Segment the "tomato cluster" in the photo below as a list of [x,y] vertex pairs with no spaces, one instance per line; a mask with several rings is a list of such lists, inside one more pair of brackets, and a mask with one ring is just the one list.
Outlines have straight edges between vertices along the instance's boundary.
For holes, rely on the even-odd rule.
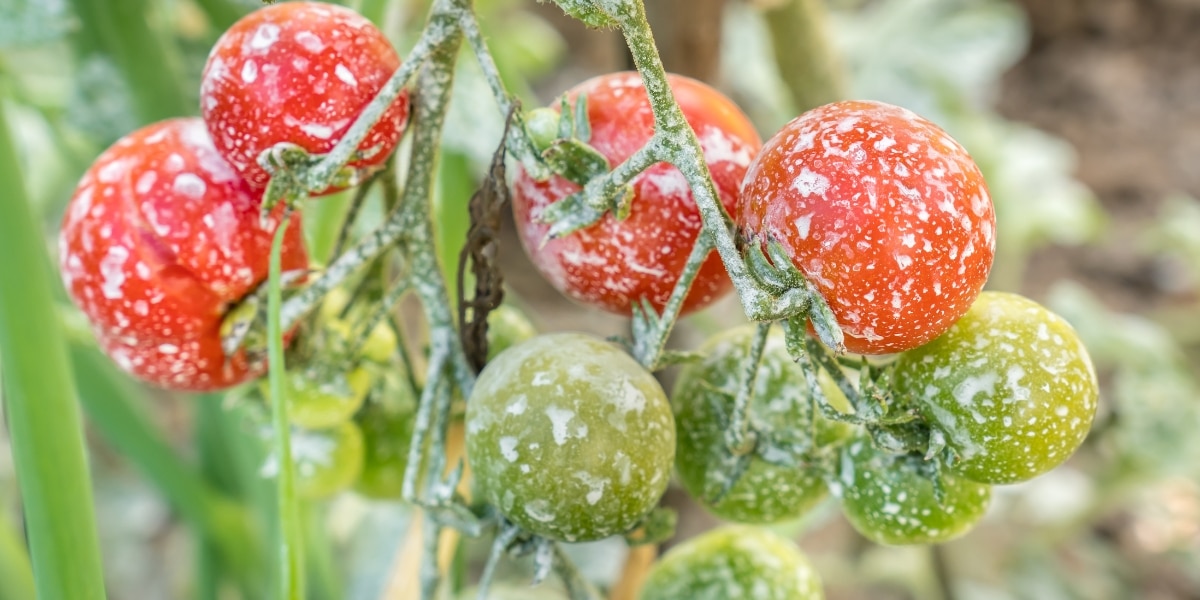
[[[727,223],[704,223],[685,175],[669,163],[656,163],[629,181],[629,204],[567,234],[550,236],[563,207],[588,181],[543,154],[554,175],[541,181],[522,169],[513,178],[513,209],[521,240],[535,265],[558,290],[582,303],[628,316],[643,306],[664,309],[704,228],[727,226],[747,257],[766,261],[744,285],[774,286],[760,276],[766,267],[804,280],[844,333],[846,350],[863,355],[896,354],[852,372],[789,320],[787,333],[751,325],[716,334],[682,370],[671,394],[621,347],[581,333],[537,334],[519,313],[505,306],[491,314],[490,358],[465,402],[466,447],[478,501],[530,534],[573,543],[633,532],[648,525],[674,470],[685,488],[720,519],[760,525],[798,518],[831,494],[862,535],[884,544],[938,543],[968,531],[986,512],[994,485],[1025,481],[1060,465],[1082,444],[1096,409],[1097,384],[1087,353],[1068,323],[1027,298],[983,291],[995,252],[995,215],[982,174],[965,150],[935,124],[899,107],[876,102],[839,102],[807,111],[764,143],[734,102],[700,82],[672,75],[666,80],[703,153]],[[282,143],[315,155],[331,151],[401,62],[382,34],[358,14],[326,3],[290,2],[261,8],[232,26],[218,41],[203,72],[200,118],[171,119],[132,132],[103,153],[82,178],[67,209],[59,242],[65,287],[92,324],[100,344],[121,368],[151,383],[181,391],[226,389],[262,374],[264,357],[222,350],[222,324],[265,282],[270,243],[284,218],[282,207],[261,219],[270,153]],[[406,369],[394,330],[369,319],[370,308],[340,289],[290,337],[297,362],[285,376],[300,493],[323,497],[355,485],[363,495],[392,499],[400,495],[421,385]],[[684,543],[662,559],[650,575],[642,598],[714,597],[819,598],[821,585],[796,547],[759,529],[738,525]],[[559,144],[608,169],[636,156],[658,127],[640,74],[620,73],[594,78],[565,93],[559,106],[577,113],[554,141],[532,132],[538,145]],[[409,103],[402,93],[375,124],[330,192],[379,168],[403,135]],[[733,288],[724,264],[714,252],[703,259],[682,304],[682,314],[704,308]],[[298,218],[293,216],[282,250],[283,270],[302,276],[309,266]]]
[[[266,281],[271,242],[285,215],[282,205],[262,219],[263,194],[270,176],[263,166],[263,155],[282,142],[312,154],[328,153],[396,70],[401,60],[384,35],[361,15],[338,5],[299,1],[266,6],[243,17],[220,37],[208,58],[200,88],[200,118],[178,118],[151,124],[122,138],[101,154],[82,177],[65,211],[59,242],[60,267],[67,291],[88,318],[101,347],[124,370],[148,383],[174,390],[205,391],[230,388],[263,374],[266,357],[243,349],[227,356],[222,345],[226,322],[242,309],[257,310],[255,295]],[[358,348],[350,338],[365,311],[345,309],[345,298],[335,310],[327,310],[287,336],[294,344],[285,381],[292,423],[299,428],[294,445],[299,492],[323,497],[359,481],[367,494],[398,497],[414,400],[410,381],[395,377],[396,338],[388,327],[376,327]],[[370,130],[343,174],[357,180],[383,165],[404,132],[408,111],[407,93],[401,93]],[[309,267],[299,216],[292,216],[282,244],[281,264],[287,281],[301,280]],[[271,400],[264,381],[258,395]]]
[[[806,279],[841,327],[847,351],[893,358],[863,360],[861,371],[849,370],[819,345],[746,325],[713,336],[679,375],[672,395],[675,467],[682,485],[718,518],[741,523],[771,523],[800,517],[832,491],[848,520],[862,535],[883,544],[937,543],[964,534],[986,514],[994,485],[1026,481],[1062,463],[1081,445],[1096,410],[1097,384],[1086,351],[1068,324],[1033,301],[1011,294],[982,292],[995,254],[995,214],[981,171],[960,144],[933,123],[899,107],[863,100],[816,107],[786,125],[761,147],[733,103],[697,82],[672,76],[668,81],[698,139],[743,251],[768,258],[765,267]],[[629,369],[594,362],[611,349],[574,347],[586,338],[545,337],[500,355],[484,370],[467,413],[469,456],[485,495],[507,518],[536,533],[577,541],[628,530],[663,491],[657,477],[643,487],[644,497],[622,487],[620,498],[640,501],[633,513],[588,504],[609,497],[612,455],[663,457],[662,418],[648,412],[630,434],[611,439],[614,403],[627,404]],[[584,182],[557,176],[540,182],[523,171],[514,178],[514,211],[522,241],[534,264],[553,285],[573,300],[626,315],[642,302],[661,310],[703,225],[686,182],[673,167],[659,163],[631,181],[633,202],[627,217],[614,212],[573,233],[554,238],[555,205],[575,197]],[[696,539],[666,555],[650,577],[642,597],[807,597],[815,593],[791,558],[744,553],[743,542],[775,548],[757,529],[735,528]],[[595,78],[565,93],[563,108],[587,101],[588,135],[578,137],[614,165],[633,155],[653,135],[653,115],[639,76],[623,73]],[[682,312],[701,308],[732,287],[719,261],[711,256],[693,282]],[[553,436],[562,450],[548,457],[539,451]],[[742,588],[778,577],[777,585]],[[562,405],[572,419],[550,415]]]

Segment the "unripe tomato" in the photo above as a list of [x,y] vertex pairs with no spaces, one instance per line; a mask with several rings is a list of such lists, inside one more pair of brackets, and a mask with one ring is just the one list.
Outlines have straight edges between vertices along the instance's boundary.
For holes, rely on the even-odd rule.
[[[402,63],[387,39],[369,20],[345,7],[319,2],[297,1],[267,5],[243,17],[223,34],[210,53],[201,82],[201,112],[219,151],[255,189],[266,187],[270,175],[256,163],[260,154],[280,142],[295,143],[314,155],[329,152]],[[372,128],[357,150],[361,155],[347,165],[364,172],[382,166],[403,134],[408,112],[407,93],[402,93]]]
[[[373,382],[372,374],[366,367],[358,366],[339,378],[326,375],[316,368],[300,368],[288,371],[284,378],[289,406],[288,413],[289,421],[296,426],[312,429],[319,429],[332,427],[348,420],[359,410]],[[265,399],[271,401],[269,380],[265,378],[258,383]]]
[[[530,258],[545,278],[563,294],[581,303],[621,314],[630,314],[633,304],[645,298],[660,312],[674,287],[703,224],[684,175],[667,163],[658,163],[631,180],[635,195],[629,217],[619,222],[611,213],[590,227],[543,244],[550,225],[539,222],[545,208],[581,189],[559,176],[539,183],[521,169],[514,177],[513,207],[519,235]],[[672,74],[667,79],[687,121],[698,137],[722,203],[729,214],[737,214],[740,186],[748,165],[762,144],[750,121],[731,100],[701,82]],[[615,167],[628,158],[651,138],[654,130],[653,114],[639,74],[632,72],[603,75],[585,82],[566,92],[571,101],[586,93],[591,134],[589,143]],[[684,303],[683,314],[702,308],[728,292],[733,287],[719,258],[714,251],[703,264]]]
[[923,457],[919,455],[896,455],[877,449],[868,436],[862,436],[842,447],[838,485],[834,486],[841,499],[843,511],[851,525],[865,537],[877,543],[895,545],[940,543],[959,536],[970,530],[985,514],[991,498],[991,486],[972,481],[952,473],[941,473],[944,498],[939,503]]
[[490,360],[505,350],[514,345],[532,338],[538,334],[537,330],[524,313],[510,304],[502,304],[488,314],[488,359]]
[[[227,358],[220,348],[220,325],[226,310],[266,280],[271,239],[280,221],[273,217],[264,229],[259,217],[261,194],[249,188],[215,150],[200,118],[181,118],[156,123],[129,134],[102,153],[84,175],[66,209],[59,240],[60,267],[66,289],[90,321],[104,350],[125,370],[160,387],[197,391],[227,388],[261,373],[264,365],[249,365],[243,352]],[[307,261],[299,219],[294,217],[284,239],[281,261],[284,271],[306,269]]]
[[[749,353],[756,326],[746,325],[721,333],[708,340],[700,350],[706,356],[701,361],[687,365],[679,375],[672,398],[677,428],[676,462],[680,478],[688,491],[717,516],[728,520],[747,523],[772,523],[801,516],[827,495],[820,470],[814,467],[791,468],[770,464],[755,456],[744,473],[720,501],[714,504],[709,497],[728,475],[729,455],[725,438],[738,389],[742,366]],[[828,421],[813,412],[813,403],[803,373],[787,352],[781,330],[774,329],[769,336],[756,379],[748,417],[751,423],[767,432],[784,433],[793,441],[803,440],[815,447],[834,444],[851,433],[847,425]]]
[[1069,323],[1035,302],[1011,293],[983,292],[969,312],[946,333],[929,344],[903,354],[895,363],[895,392],[912,402],[932,428],[941,432],[960,459],[952,468],[971,480],[999,484],[1026,481],[1061,464],[1084,442],[1097,409],[1098,383],[1088,353]]
[[401,497],[413,427],[413,422],[417,401],[412,389],[402,373],[391,371],[384,374],[382,387],[354,418],[363,433],[365,454],[363,468],[355,487],[356,491],[368,497],[379,499],[395,499]]
[[777,241],[828,303],[844,334],[847,350],[863,354],[887,354],[921,346],[944,332],[969,309],[988,277],[995,251],[995,213],[982,174],[965,149],[936,125],[903,108],[877,102],[845,101],[814,108],[787,124],[766,143],[747,173],[739,219],[741,234],[750,244]]
[[358,478],[363,466],[364,452],[363,436],[357,425],[350,420],[330,429],[314,430],[301,429],[294,432],[291,439],[294,467],[296,475],[296,491],[302,497],[315,499],[326,498],[346,489]]
[[674,457],[675,429],[670,407],[659,383],[631,357],[612,344],[584,334],[562,333],[538,336],[502,352],[482,370],[466,407],[466,451],[482,496],[515,523],[533,533],[568,542],[594,540],[628,531],[657,504],[667,486]]
[[819,575],[794,543],[764,529],[747,526],[725,526],[686,541],[667,552],[652,568],[639,595],[640,600],[720,600],[739,599],[770,600],[819,600],[824,597]]

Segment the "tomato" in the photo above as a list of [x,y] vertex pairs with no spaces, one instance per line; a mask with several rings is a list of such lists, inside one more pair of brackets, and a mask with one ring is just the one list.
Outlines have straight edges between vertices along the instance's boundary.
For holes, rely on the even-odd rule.
[[[373,377],[366,367],[357,367],[344,374],[327,372],[321,368],[314,366],[289,370],[285,375],[286,394],[289,404],[289,421],[296,426],[312,429],[328,428],[349,420],[361,407],[373,382]],[[269,380],[265,378],[258,383],[265,399],[271,401]]]
[[991,500],[991,486],[969,480],[951,473],[941,473],[944,496],[939,504],[930,476],[933,466],[917,454],[896,455],[877,449],[872,441],[864,435],[842,447],[840,470],[835,491],[840,493],[843,511],[851,525],[865,537],[877,543],[890,545],[929,544],[943,542],[967,533],[984,515]]
[[[280,142],[295,143],[314,155],[329,152],[402,63],[383,33],[362,16],[344,7],[325,3],[300,1],[271,4],[246,15],[227,30],[216,43],[205,66],[200,92],[202,114],[219,151],[252,186],[265,189],[270,175],[256,163],[260,154]],[[381,166],[394,149],[404,131],[409,103],[405,92],[388,108],[357,149],[361,155],[347,165],[363,174]]]
[[965,149],[934,124],[902,108],[876,102],[848,101],[817,107],[787,124],[768,141],[747,172],[738,220],[742,237],[749,243],[778,242],[829,305],[843,331],[848,351],[864,354],[894,353],[919,346],[939,336],[969,309],[988,277],[995,251],[995,215],[982,174]]
[[767,530],[748,526],[724,526],[688,540],[670,550],[651,569],[641,591],[640,600],[722,600],[740,598],[760,600],[818,600],[824,597],[819,575],[794,543]]
[[1098,382],[1086,349],[1068,322],[1036,303],[1016,294],[983,292],[970,311],[943,336],[925,346],[901,355],[894,367],[894,390],[900,397],[912,400],[931,428],[942,433],[959,460],[952,467],[965,477],[982,482],[1001,484],[1028,480],[1061,464],[1081,445],[1089,430],[1097,408]]
[[[633,306],[645,297],[660,312],[674,288],[703,224],[683,174],[667,163],[657,163],[631,181],[635,194],[629,216],[621,222],[610,214],[586,229],[543,243],[550,225],[538,221],[547,207],[580,189],[560,176],[540,183],[520,169],[514,177],[513,207],[519,235],[529,256],[543,276],[562,293],[578,302],[622,314],[630,314]],[[733,102],[705,84],[685,77],[670,75],[669,82],[686,118],[698,137],[722,203],[731,214],[737,213],[741,181],[752,158],[762,144],[751,123]],[[571,101],[586,93],[591,135],[589,143],[616,167],[652,138],[654,124],[650,105],[638,73],[614,73],[591,79],[566,92]],[[683,305],[683,314],[705,307],[733,288],[719,257],[713,252],[704,262]]]
[[[59,239],[60,268],[66,289],[90,321],[104,350],[126,371],[164,388],[200,391],[227,388],[262,373],[263,364],[251,365],[243,352],[227,358],[220,348],[220,324],[227,309],[266,280],[270,247],[279,213],[264,228],[259,217],[261,194],[249,188],[215,150],[200,118],[184,118],[158,122],[125,136],[100,155],[84,175],[66,209]],[[299,218],[294,218],[285,236],[281,263],[285,271],[306,269],[307,261]]]
[[296,476],[296,491],[302,497],[316,499],[328,497],[346,489],[357,479],[362,469],[364,456],[363,435],[356,424],[348,421],[329,429],[314,430],[300,429],[294,431],[291,438],[294,468]]
[[537,335],[537,330],[524,313],[510,304],[502,304],[488,314],[488,360],[492,359],[511,346],[529,339]]
[[[689,364],[680,373],[672,397],[677,429],[676,463],[679,476],[686,489],[712,512],[723,519],[748,523],[772,523],[801,516],[827,495],[820,470],[815,466],[791,468],[771,464],[755,456],[745,471],[718,503],[710,499],[729,475],[731,455],[726,446],[725,436],[739,386],[740,374],[756,332],[756,325],[745,325],[722,333],[708,340],[700,350],[706,357],[700,362]],[[834,444],[849,434],[849,427],[814,415],[813,404],[803,373],[787,353],[782,332],[775,328],[769,335],[756,380],[748,418],[765,433],[777,432],[794,441],[820,446]]]
[[594,540],[629,531],[656,505],[666,489],[674,459],[675,428],[668,400],[655,378],[615,345],[580,333],[557,333],[533,338],[501,353],[482,370],[468,401],[466,416],[466,450],[481,495],[512,521],[538,535],[569,542]]
[[355,487],[356,491],[368,497],[380,499],[395,499],[401,497],[413,427],[413,422],[417,400],[407,380],[402,373],[392,371],[385,373],[381,392],[374,395],[355,418],[363,434],[365,454],[363,468]]

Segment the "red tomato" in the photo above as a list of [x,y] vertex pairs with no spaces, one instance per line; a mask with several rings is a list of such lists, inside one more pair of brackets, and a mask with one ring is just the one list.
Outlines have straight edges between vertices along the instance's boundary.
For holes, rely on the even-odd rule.
[[[634,303],[645,297],[659,311],[667,303],[703,223],[683,174],[667,163],[656,164],[632,180],[635,195],[629,217],[619,222],[610,213],[590,227],[541,245],[550,226],[538,221],[544,209],[580,189],[559,176],[539,183],[520,169],[514,178],[513,207],[522,243],[535,265],[553,286],[572,299],[616,313],[629,314]],[[697,134],[724,207],[736,215],[741,180],[762,142],[748,119],[732,101],[701,82],[672,74],[668,80],[689,124]],[[589,142],[615,167],[646,143],[654,132],[653,114],[639,74],[633,72],[604,75],[585,82],[567,92],[571,100],[586,92],[592,134]],[[684,303],[683,313],[704,307],[729,291],[732,286],[721,260],[714,251],[705,261]]]
[[982,174],[965,149],[936,125],[903,108],[876,102],[846,101],[815,108],[792,121],[768,141],[747,174],[739,225],[743,237],[756,244],[777,239],[829,304],[843,330],[848,351],[865,354],[893,353],[918,347],[943,333],[966,313],[986,282],[995,253],[995,216]]
[[[399,57],[386,38],[370,21],[345,7],[315,2],[285,2],[266,6],[242,18],[220,37],[207,60],[201,86],[202,114],[219,152],[256,188],[265,188],[270,175],[257,164],[258,155],[280,142],[296,143],[311,153],[328,153],[401,64]],[[383,164],[402,136],[408,112],[408,100],[405,92],[392,104],[358,148],[364,156],[348,165],[366,172]]]
[[[266,279],[271,238],[279,223],[275,218],[265,230],[260,224],[261,192],[253,191],[217,153],[200,118],[161,121],[125,136],[98,157],[81,180],[66,210],[59,243],[60,265],[67,290],[91,322],[103,346],[124,369],[159,386],[177,389],[206,390],[232,386],[261,371],[250,368],[241,354],[226,362],[219,345],[219,327],[226,309]],[[308,264],[298,219],[286,234],[282,258],[283,270],[305,269]]]

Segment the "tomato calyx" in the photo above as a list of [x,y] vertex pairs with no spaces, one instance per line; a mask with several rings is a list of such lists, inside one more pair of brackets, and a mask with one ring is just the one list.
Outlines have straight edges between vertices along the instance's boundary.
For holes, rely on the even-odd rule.
[[[383,164],[358,167],[343,165],[326,178],[323,174],[329,154],[311,154],[297,143],[281,142],[261,152],[256,161],[271,177],[264,194],[262,208],[264,217],[281,202],[286,202],[289,207],[306,197],[323,193],[329,189],[341,189],[360,185],[376,173],[386,168]],[[380,150],[376,147],[370,151],[357,150],[350,156],[352,162],[370,158]]]
[[[543,243],[592,226],[610,212],[618,220],[624,220],[629,216],[635,191],[628,181],[621,183],[611,180],[612,167],[607,158],[589,143],[591,136],[586,94],[581,94],[576,98],[573,108],[567,96],[562,97],[559,110],[537,109],[527,115],[526,131],[538,154],[551,173],[584,188],[547,207],[540,216],[539,221],[550,225]],[[592,181],[604,177],[606,185],[599,188]],[[551,121],[556,111],[557,124]]]

